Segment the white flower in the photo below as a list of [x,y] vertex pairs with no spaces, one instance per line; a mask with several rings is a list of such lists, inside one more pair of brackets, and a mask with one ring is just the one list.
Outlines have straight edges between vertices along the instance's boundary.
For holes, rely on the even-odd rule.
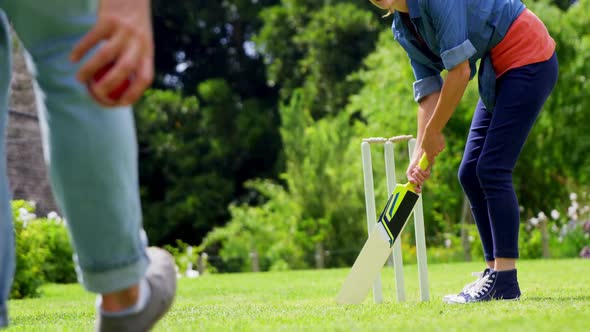
[[523,213],[525,209],[524,208],[522,205],[518,207],[520,208],[519,209],[520,213]]
[[450,248],[452,243],[450,239],[446,239],[444,243],[446,248]]
[[551,217],[555,220],[559,219],[560,215],[560,214],[557,210],[553,209],[550,213]]
[[469,242],[473,242],[475,240],[473,236],[471,235],[469,235],[468,240]]
[[575,201],[577,198],[577,194],[575,192],[571,192],[573,193],[570,193],[569,198],[570,196],[570,200]]
[[20,218],[21,217],[27,215],[29,213],[27,209],[23,208],[19,208],[18,213]]
[[185,276],[189,278],[195,278],[199,277],[199,272],[195,270],[189,269],[187,269],[186,273],[185,271]]
[[[569,206],[571,207],[568,207],[568,217],[569,217],[575,220],[577,219],[577,208],[573,206]],[[575,215],[575,219],[574,217]]]
[[529,220],[529,221],[533,226],[537,226],[539,224],[539,220],[536,218],[534,217]]
[[567,222],[567,225],[570,230],[574,230],[576,229],[578,225],[577,224],[574,220]]
[[57,212],[53,211],[52,211],[48,213],[47,218],[48,219],[50,220],[61,221],[61,217],[59,216]]
[[28,222],[33,220],[37,218],[37,216],[33,213],[28,212],[26,209],[22,208],[20,208],[19,211],[19,219],[24,222],[24,224],[25,228],[27,223],[28,225]]
[[567,225],[563,225],[560,230],[560,237],[562,237],[566,235],[567,235],[568,231]]
[[548,218],[547,217],[544,213],[545,212],[540,211],[542,212],[539,212],[537,218],[538,216],[539,221],[542,222],[547,221]]

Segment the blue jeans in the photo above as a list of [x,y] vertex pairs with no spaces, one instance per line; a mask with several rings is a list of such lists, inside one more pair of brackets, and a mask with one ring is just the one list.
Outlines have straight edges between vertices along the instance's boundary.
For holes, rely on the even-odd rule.
[[96,21],[96,1],[88,0],[0,0],[0,252],[0,324],[4,318],[15,265],[14,244],[6,169],[5,131],[8,106],[8,92],[11,70],[11,44],[7,16],[28,52],[28,64],[36,79],[35,90],[38,101],[40,123],[44,144],[44,150],[53,192],[62,214],[66,218],[74,249],[79,279],[88,291],[106,293],[127,288],[137,283],[144,275],[149,263],[145,250],[147,241],[142,228],[137,167],[137,151],[134,120],[131,108],[107,109],[97,104],[89,94],[85,85],[77,81],[75,77],[80,65],[69,62],[69,55],[75,44],[86,34]]
[[459,171],[459,180],[471,204],[472,211],[481,239],[486,261],[493,261],[496,257],[505,258],[518,258],[519,207],[512,181],[512,172],[531,129],[557,80],[558,72],[557,56],[554,54],[549,60],[510,70],[500,77],[497,83],[497,102],[493,112],[488,112],[480,99],[475,111],[467,141],[463,158]]

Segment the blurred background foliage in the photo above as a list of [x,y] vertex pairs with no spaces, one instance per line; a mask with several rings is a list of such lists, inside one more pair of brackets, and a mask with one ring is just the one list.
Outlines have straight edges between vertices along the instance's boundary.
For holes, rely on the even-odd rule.
[[[390,29],[391,18],[381,18],[382,14],[367,1],[337,0],[295,0],[171,1],[153,0],[157,80],[135,109],[140,153],[140,178],[145,227],[152,244],[164,246],[175,255],[180,274],[194,276],[204,272],[229,272],[341,267],[352,263],[366,238],[366,226],[360,144],[363,137],[386,137],[416,133],[416,105],[412,97],[413,74],[406,54],[393,39]],[[521,207],[520,253],[522,258],[555,258],[580,256],[590,258],[590,123],[586,117],[590,106],[590,0],[524,1],[545,23],[556,42],[560,66],[559,81],[529,137],[513,176]],[[483,259],[482,248],[456,175],[474,108],[478,97],[474,80],[445,130],[448,145],[438,160],[423,195],[428,253],[430,263]],[[36,297],[43,282],[69,283],[76,279],[65,221],[55,212],[44,218],[36,217],[34,203],[15,200],[12,205],[17,243],[17,269],[11,298]],[[377,208],[383,206],[387,198],[382,146],[372,148]],[[397,179],[402,183],[409,158],[406,143],[395,144]],[[404,262],[416,262],[411,222],[402,239]]]
[[[175,244],[177,239],[198,246],[199,252],[206,252],[218,271],[251,270],[254,255],[261,270],[350,265],[363,242],[366,233],[360,147],[362,137],[414,134],[416,130],[416,105],[412,99],[412,72],[406,55],[393,39],[390,29],[391,20],[367,1],[337,0],[257,0],[169,2],[154,0],[157,82],[136,109],[140,147],[142,196],[146,228],[153,244]],[[543,257],[543,246],[553,245],[555,253],[575,253],[590,242],[583,235],[570,250],[558,250],[559,232],[550,232],[573,220],[548,219],[544,228],[529,223],[541,212],[560,211],[563,219],[572,203],[569,192],[578,193],[577,208],[585,206],[590,170],[590,123],[585,118],[590,105],[590,0],[572,1],[524,1],[543,20],[557,43],[560,71],[559,82],[529,138],[515,172],[514,181],[522,210],[522,248],[524,256]],[[433,260],[476,259],[481,250],[456,175],[477,96],[476,81],[472,83],[445,131],[448,146],[439,159],[424,194],[427,241]],[[382,148],[372,150],[378,207],[386,201]],[[396,144],[396,159],[399,181],[405,181],[404,172],[408,162],[407,145]],[[408,253],[412,253],[412,231],[407,231],[403,241]],[[582,213],[575,222],[583,227]]]

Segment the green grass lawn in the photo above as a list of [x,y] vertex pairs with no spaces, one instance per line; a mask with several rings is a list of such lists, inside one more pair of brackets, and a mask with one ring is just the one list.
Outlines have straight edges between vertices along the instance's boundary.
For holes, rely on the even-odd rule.
[[[386,266],[382,274],[385,303],[379,305],[373,304],[370,296],[362,306],[338,306],[332,301],[348,271],[347,269],[291,272],[208,275],[195,279],[181,279],[176,303],[166,318],[157,326],[156,331],[400,331],[483,331],[491,330],[498,331],[590,331],[590,260],[549,260],[523,261],[519,263],[519,275],[523,298],[519,301],[494,302],[457,306],[443,304],[440,299],[444,294],[457,291],[466,283],[472,280],[470,273],[484,267],[479,263],[435,264],[429,266],[431,302],[419,302],[416,265],[404,266],[408,302],[399,304],[395,301],[393,269]],[[93,326],[95,297],[85,292],[77,285],[48,285],[43,288],[43,297],[38,299],[10,301],[12,327],[6,331],[91,331]]]

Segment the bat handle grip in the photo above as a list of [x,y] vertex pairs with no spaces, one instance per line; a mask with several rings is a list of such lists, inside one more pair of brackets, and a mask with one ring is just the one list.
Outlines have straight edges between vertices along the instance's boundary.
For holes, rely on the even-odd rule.
[[[418,165],[422,170],[426,170],[428,167],[429,166],[429,162],[427,157],[425,153],[423,153],[420,160]],[[416,188],[416,186],[412,183],[408,182],[407,185],[408,190],[415,192]]]
[[426,170],[429,166],[429,162],[427,157],[425,153],[423,153],[418,165],[422,170]]

